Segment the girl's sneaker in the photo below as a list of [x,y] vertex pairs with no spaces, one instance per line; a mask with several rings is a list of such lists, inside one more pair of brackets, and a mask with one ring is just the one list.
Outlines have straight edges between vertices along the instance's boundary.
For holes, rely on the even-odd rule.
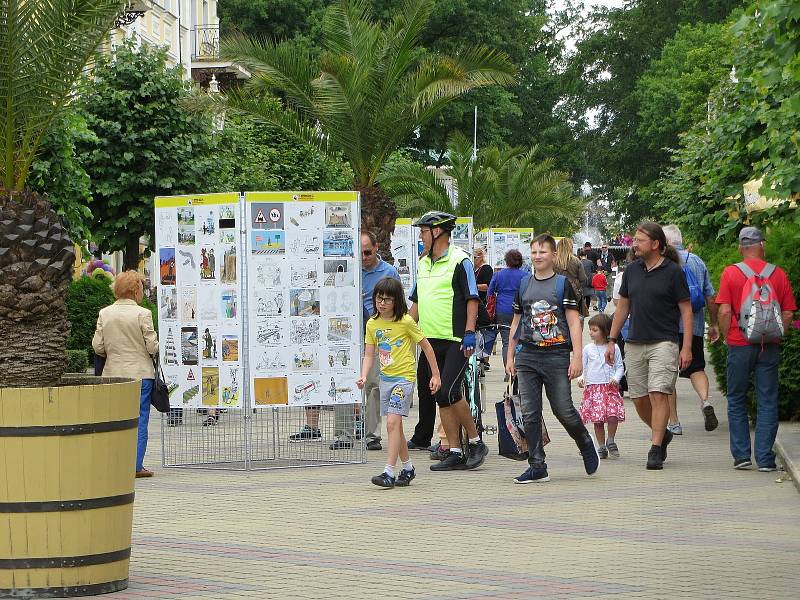
[[383,472],[376,476],[372,477],[371,482],[375,485],[385,488],[393,488],[395,485],[395,478],[390,476],[385,472]]
[[395,482],[395,486],[408,486],[415,477],[415,470],[412,466],[411,470],[402,469]]
[[546,482],[550,481],[550,479],[546,468],[528,468],[524,473],[514,478],[514,482],[518,484],[525,484]]
[[607,443],[607,447],[608,451],[613,458],[618,458],[620,457],[620,453],[618,447],[615,442]]
[[607,459],[609,455],[609,449],[607,446],[603,445],[598,448],[597,452],[600,459]]

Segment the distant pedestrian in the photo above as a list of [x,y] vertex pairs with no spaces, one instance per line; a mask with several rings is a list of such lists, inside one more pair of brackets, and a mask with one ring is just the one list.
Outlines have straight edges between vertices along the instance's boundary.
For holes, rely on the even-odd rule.
[[578,255],[587,277],[587,280],[583,288],[583,301],[585,305],[585,311],[582,313],[588,316],[589,312],[592,307],[592,302],[595,297],[594,290],[591,283],[592,277],[596,273],[597,267],[596,263],[588,258],[585,251],[581,250]]
[[556,260],[554,269],[557,274],[563,275],[567,278],[575,293],[583,317],[588,316],[588,308],[584,312],[585,305],[583,301],[583,290],[589,284],[588,277],[580,260],[573,252],[573,243],[570,238],[566,237],[558,241],[557,246]]
[[592,285],[597,301],[597,308],[598,312],[604,312],[607,305],[607,298],[606,289],[608,285],[608,281],[603,270],[599,269],[592,278]]
[[[366,348],[362,364],[361,375],[356,383],[360,389],[364,389],[377,353],[380,371],[380,413],[387,418],[388,446],[388,458],[383,472],[371,479],[372,483],[381,487],[407,486],[415,477],[415,472],[406,442],[402,419],[408,416],[416,380],[416,346],[419,345],[426,357],[431,370],[429,385],[430,393],[435,394],[441,386],[440,375],[433,349],[415,321],[408,314],[402,283],[391,277],[385,277],[375,284],[372,297],[374,313],[366,324],[365,344]],[[398,457],[402,460],[403,468],[395,477],[395,468]]]
[[[585,389],[579,412],[584,423],[593,423],[600,458],[605,459],[610,455],[616,458],[620,456],[615,439],[618,423],[625,421],[624,403],[618,386],[624,375],[624,367],[620,349],[616,348],[613,366],[605,361],[605,354],[612,320],[609,315],[601,313],[593,316],[589,321],[589,335],[592,341],[583,348],[583,375],[578,381],[578,386]],[[608,437],[606,438],[605,429],[606,423],[608,427]]]
[[496,323],[503,345],[503,362],[505,368],[509,341],[509,333],[513,317],[513,302],[521,280],[526,276],[526,272],[521,269],[523,262],[522,254],[517,250],[508,250],[503,257],[506,267],[495,274],[489,286],[488,295],[496,294]]
[[[612,366],[615,362],[617,338],[629,314],[631,318],[630,331],[625,347],[626,351],[625,363],[629,390],[639,416],[651,429],[651,447],[648,453],[647,469],[662,469],[673,434],[666,429],[669,416],[668,394],[674,393],[679,368],[686,368],[692,361],[691,335],[692,315],[689,290],[675,248],[668,245],[662,227],[655,222],[644,222],[638,227],[633,241],[636,260],[625,269],[619,292],[620,299],[615,312],[605,359]],[[679,322],[682,318],[685,330],[680,347]]]
[[[684,269],[691,272],[687,279],[691,295],[693,286],[697,287],[695,294],[703,299],[703,306],[693,307],[692,362],[688,367],[680,371],[679,377],[689,379],[699,398],[701,411],[704,418],[705,431],[713,431],[718,427],[718,421],[714,409],[709,400],[709,381],[705,371],[704,337],[705,333],[705,306],[709,308],[710,322],[708,332],[709,342],[714,343],[719,339],[718,316],[718,306],[714,301],[715,291],[705,264],[700,257],[684,249],[681,230],[675,225],[666,225],[664,230],[668,243],[674,246],[678,252]],[[683,433],[677,410],[677,393],[670,395],[670,418],[668,427],[676,436]],[[683,326],[681,322],[679,331],[683,334]]]
[[776,467],[773,447],[778,429],[780,339],[790,325],[792,316],[797,307],[789,280],[782,269],[765,261],[765,239],[761,231],[754,227],[744,227],[739,234],[739,250],[744,261],[727,267],[723,272],[716,301],[719,306],[719,327],[727,343],[727,393],[731,451],[736,469],[746,469],[752,465],[747,401],[751,377],[754,376],[757,407],[755,435],[755,458],[759,471],[774,471]]

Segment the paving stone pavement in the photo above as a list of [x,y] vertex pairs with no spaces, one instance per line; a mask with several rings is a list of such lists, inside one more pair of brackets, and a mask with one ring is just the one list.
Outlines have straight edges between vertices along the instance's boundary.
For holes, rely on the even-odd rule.
[[[597,475],[586,477],[577,449],[547,408],[545,414],[553,442],[547,447],[551,483],[517,486],[511,480],[527,466],[498,456],[495,436],[485,438],[493,451],[482,468],[472,472],[430,473],[427,454],[412,452],[419,475],[410,487],[384,490],[371,485],[370,477],[383,469],[384,453],[368,452],[369,464],[247,473],[242,472],[156,468],[155,478],[137,480],[130,588],[114,595],[115,600],[150,598],[206,598],[358,599],[363,598],[521,600],[529,598],[800,598],[800,497],[791,482],[777,483],[779,474],[732,470],[724,399],[715,390],[712,396],[721,424],[715,432],[707,433],[688,380],[678,385],[684,435],[674,439],[664,471],[645,471],[648,433],[627,401],[628,420],[620,426],[617,437],[622,458],[603,460]],[[486,379],[490,408],[487,421],[494,422],[492,403],[503,395],[499,355]],[[153,417],[147,466],[160,464],[160,424]],[[417,421],[412,414],[407,429]]]

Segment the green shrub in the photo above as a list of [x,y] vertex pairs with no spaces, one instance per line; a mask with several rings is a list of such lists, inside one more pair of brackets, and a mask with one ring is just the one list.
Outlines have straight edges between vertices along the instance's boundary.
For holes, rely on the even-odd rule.
[[66,303],[68,318],[71,324],[71,331],[67,343],[67,348],[71,350],[83,350],[87,352],[87,358],[93,357],[91,344],[95,329],[99,311],[116,300],[110,287],[110,280],[105,277],[87,277],[83,276],[72,282],[66,294]]
[[158,330],[158,319],[157,304],[152,303],[146,296],[140,304],[140,306],[148,309],[152,314],[154,327],[157,332]]
[[66,373],[86,373],[89,366],[88,355],[87,350],[79,350],[69,349],[66,350],[67,358],[67,364]]

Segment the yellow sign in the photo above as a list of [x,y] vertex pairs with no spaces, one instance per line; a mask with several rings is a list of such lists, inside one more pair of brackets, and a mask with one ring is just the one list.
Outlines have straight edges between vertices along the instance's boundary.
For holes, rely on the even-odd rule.
[[292,192],[245,192],[245,197],[247,202],[300,202],[306,201],[310,202],[314,201],[323,202],[356,202],[358,199],[358,192],[352,191],[316,191],[312,192],[304,191],[296,191]]
[[215,193],[213,194],[179,195],[180,196],[161,196],[155,197],[155,208],[161,208],[213,205],[235,203],[239,201],[239,193]]

